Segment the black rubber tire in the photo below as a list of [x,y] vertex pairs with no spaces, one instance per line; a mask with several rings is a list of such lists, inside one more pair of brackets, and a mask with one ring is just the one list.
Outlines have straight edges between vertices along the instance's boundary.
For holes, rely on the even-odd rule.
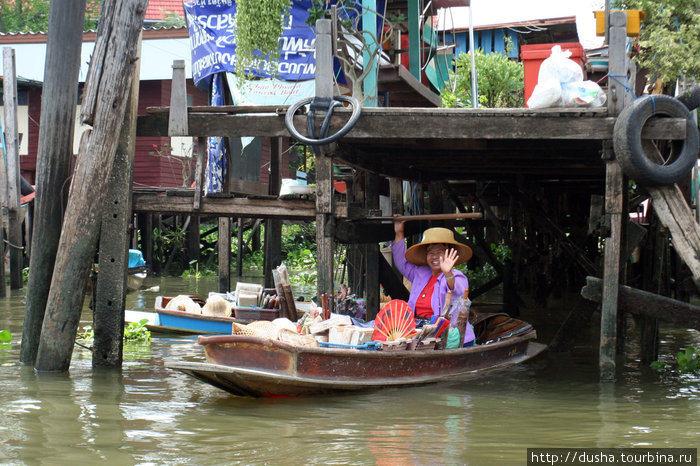
[[291,136],[295,139],[304,144],[313,146],[329,144],[338,140],[350,131],[359,119],[362,107],[358,100],[349,96],[339,95],[333,97],[334,100],[348,103],[352,106],[353,110],[350,118],[342,128],[332,135],[321,139],[311,139],[300,134],[294,126],[293,117],[297,110],[303,106],[312,102],[313,97],[303,99],[290,106],[285,116],[285,125]]
[[[613,143],[616,156],[622,167],[625,174],[641,185],[648,186],[668,185],[677,182],[690,175],[690,170],[697,161],[699,139],[698,128],[686,107],[675,98],[664,95],[643,96],[636,100],[622,111],[615,122],[613,134]],[[654,116],[662,116],[676,118],[684,118],[686,122],[686,140],[676,142],[682,144],[677,157],[668,164],[661,165],[647,157],[641,135],[642,130],[647,121]]]
[[684,104],[689,111],[695,110],[696,108],[700,107],[700,86],[694,86],[676,98]]
[[20,191],[22,196],[24,196],[34,192],[34,188],[32,186],[24,177],[20,175]]

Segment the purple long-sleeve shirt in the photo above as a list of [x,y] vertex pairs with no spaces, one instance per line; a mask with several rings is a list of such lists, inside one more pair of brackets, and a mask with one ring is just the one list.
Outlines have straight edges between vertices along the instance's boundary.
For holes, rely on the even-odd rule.
[[[392,243],[392,252],[394,263],[399,271],[412,283],[408,303],[409,307],[415,311],[416,302],[420,294],[432,276],[432,269],[428,266],[418,266],[407,261],[405,257],[406,249],[405,240]],[[449,289],[445,276],[441,273],[438,277],[432,297],[431,304],[433,315],[440,315],[444,306],[447,292]],[[453,273],[455,277],[454,288],[452,291],[452,296],[462,296],[468,287],[468,279],[464,274],[453,268]]]

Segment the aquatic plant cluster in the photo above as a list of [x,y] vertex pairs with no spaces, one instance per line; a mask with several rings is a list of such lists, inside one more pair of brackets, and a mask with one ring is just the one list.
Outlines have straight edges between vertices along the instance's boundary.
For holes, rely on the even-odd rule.
[[[700,372],[700,349],[692,347],[688,347],[683,351],[679,351],[676,355],[677,371],[681,373],[696,373]],[[672,369],[672,366],[664,362],[658,360],[651,363],[650,368],[661,371]]]

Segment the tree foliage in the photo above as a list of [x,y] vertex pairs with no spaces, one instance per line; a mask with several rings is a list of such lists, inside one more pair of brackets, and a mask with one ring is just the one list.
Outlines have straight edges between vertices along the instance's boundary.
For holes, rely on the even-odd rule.
[[[479,48],[475,52],[475,65],[480,106],[495,108],[522,107],[524,103],[524,71],[522,63],[510,60],[506,55],[496,52],[485,54]],[[450,73],[450,81],[453,87],[448,86],[442,90],[441,95],[443,107],[472,107],[471,70],[471,59],[469,54],[463,52],[455,60],[455,71]]]
[[[0,0],[0,33],[35,32],[47,32],[48,28],[50,5],[50,0]],[[87,0],[84,30],[95,29],[100,12],[101,0]]]
[[635,59],[640,66],[649,70],[666,84],[672,83],[679,77],[685,75],[689,77],[700,77],[700,54],[696,53],[700,45],[700,0],[621,0],[615,3],[615,7],[623,9],[635,9],[644,11],[645,15],[638,40],[640,50]]

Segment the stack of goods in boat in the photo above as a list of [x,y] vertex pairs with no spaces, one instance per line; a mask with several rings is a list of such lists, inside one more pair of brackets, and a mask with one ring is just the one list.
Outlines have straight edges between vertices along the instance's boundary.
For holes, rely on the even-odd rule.
[[[289,344],[310,347],[316,346],[332,348],[367,349],[384,351],[413,350],[421,351],[451,349],[474,345],[474,341],[462,345],[468,311],[469,302],[466,296],[464,300],[458,300],[450,307],[446,307],[445,316],[439,316],[428,322],[420,322],[418,327],[412,310],[404,300],[392,300],[385,304],[374,321],[364,322],[347,315],[330,313],[326,308],[326,301],[322,307],[312,306],[308,309],[300,312],[301,317],[295,322],[287,318],[275,319],[271,322],[255,321],[249,324],[234,324],[232,334],[279,340]],[[453,332],[453,339],[448,337]]]

